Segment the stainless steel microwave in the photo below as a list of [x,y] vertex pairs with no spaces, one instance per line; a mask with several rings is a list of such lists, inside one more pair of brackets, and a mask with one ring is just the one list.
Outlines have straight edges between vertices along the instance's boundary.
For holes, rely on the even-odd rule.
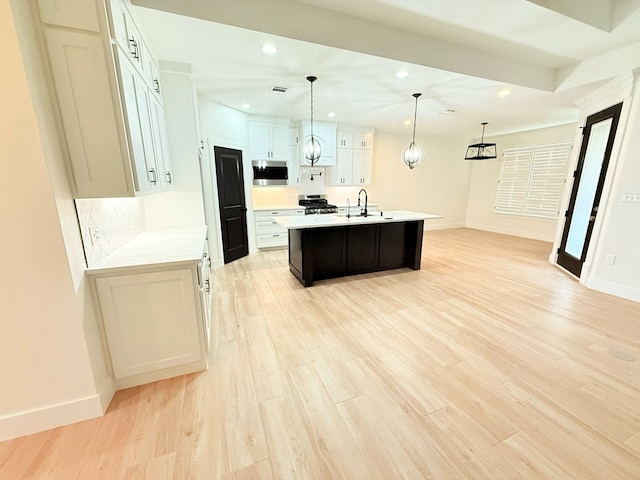
[[262,186],[269,185],[287,185],[288,181],[287,161],[259,161],[255,160],[252,161],[253,173],[253,184]]

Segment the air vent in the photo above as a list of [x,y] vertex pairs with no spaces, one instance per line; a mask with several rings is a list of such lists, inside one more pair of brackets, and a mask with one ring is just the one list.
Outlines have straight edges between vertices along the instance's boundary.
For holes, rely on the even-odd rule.
[[273,86],[271,90],[271,91],[275,93],[282,94],[286,93],[286,92],[288,88],[286,87],[277,86]]

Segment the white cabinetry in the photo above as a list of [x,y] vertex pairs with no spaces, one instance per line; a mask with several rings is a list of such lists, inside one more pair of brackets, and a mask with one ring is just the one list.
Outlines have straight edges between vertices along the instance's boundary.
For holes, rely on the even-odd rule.
[[332,172],[331,176],[333,185],[341,186],[354,185],[367,185],[371,182],[373,155],[373,133],[365,132],[339,131],[337,135],[338,140],[337,157],[336,166],[332,168]]
[[299,135],[300,129],[296,126],[290,126],[289,129],[288,144],[289,154],[287,166],[288,168],[288,185],[300,185],[300,163],[299,142],[300,138]]
[[[314,122],[314,136],[318,136],[324,143],[320,159],[316,165],[317,166],[331,166],[336,165],[337,131],[337,124],[330,122]],[[301,141],[304,142],[306,138],[310,136],[311,132],[310,121],[302,121],[302,136]],[[300,160],[301,165],[309,166],[303,157]]]
[[273,217],[300,215],[304,215],[304,209],[286,209],[254,210],[254,214],[256,238],[256,246],[259,248],[278,247],[287,246],[288,242],[288,235],[287,228],[277,223]]
[[[138,192],[156,192],[168,187],[170,183],[161,181],[170,177],[169,157],[159,158],[168,150],[162,148],[165,122],[158,122],[162,109],[152,110],[151,96],[160,102],[160,84],[153,81],[153,59],[147,49],[123,0],[97,2],[38,0],[38,4],[55,98],[59,112],[75,196],[79,198],[125,196],[133,196]],[[115,45],[109,41],[108,19],[104,16],[105,12],[111,13],[114,26]]]
[[249,119],[249,133],[251,160],[262,160],[267,161],[272,160],[283,161],[287,161],[289,154],[289,147],[288,143],[289,133],[289,123],[279,123]]
[[209,348],[211,324],[210,290],[208,277],[209,267],[208,254],[205,249],[202,260],[177,264],[159,264],[116,269],[112,271],[93,274],[95,290],[101,315],[114,377],[117,388],[125,388],[205,369],[207,365],[206,354]]

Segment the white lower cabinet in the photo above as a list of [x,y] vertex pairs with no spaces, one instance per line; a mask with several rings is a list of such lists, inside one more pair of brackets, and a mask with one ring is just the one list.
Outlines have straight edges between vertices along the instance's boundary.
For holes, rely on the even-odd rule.
[[268,210],[254,211],[255,228],[256,236],[256,244],[257,248],[281,247],[288,245],[288,235],[287,228],[277,223],[273,217],[283,216],[304,215],[304,209],[274,209]]
[[95,275],[95,287],[117,389],[125,388],[205,369],[207,365],[206,354],[209,343],[207,337],[210,333],[210,300],[208,281],[208,263],[194,262],[192,266],[168,268],[161,266],[112,275],[100,274]]

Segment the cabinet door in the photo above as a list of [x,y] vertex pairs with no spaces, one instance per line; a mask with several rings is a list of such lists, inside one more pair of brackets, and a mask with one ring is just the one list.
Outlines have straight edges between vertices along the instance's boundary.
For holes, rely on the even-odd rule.
[[356,225],[347,227],[347,273],[356,273],[377,270],[379,262],[379,224],[372,224],[370,225]]
[[136,26],[130,13],[121,0],[111,0],[111,15],[113,26],[113,34],[116,42],[129,59],[133,62],[138,70],[142,73],[143,48],[141,36]]
[[61,26],[96,32],[100,31],[98,15],[95,2],[84,0],[66,0],[63,2],[55,0],[38,0],[38,6],[41,18],[44,23]]
[[287,161],[289,150],[289,129],[288,125],[272,124],[270,127],[270,144],[271,160]]
[[201,361],[203,357],[201,323],[198,308],[199,300],[193,272],[188,269],[96,278],[96,287],[114,373],[117,379]]
[[337,134],[337,148],[352,148],[353,144],[353,140],[354,136],[352,132],[338,131]]
[[153,136],[153,141],[155,156],[159,174],[159,180],[162,190],[172,190],[173,180],[170,155],[166,127],[165,114],[161,104],[153,95],[150,99],[151,119],[151,124]]
[[340,186],[351,185],[353,180],[352,175],[352,149],[348,148],[338,148],[337,151],[336,166],[332,168],[332,181],[333,185]]
[[369,133],[357,132],[353,132],[353,148],[360,149],[373,149],[373,134]]
[[133,194],[133,186],[122,120],[118,108],[114,108],[114,96],[118,94],[112,87],[110,80],[113,76],[112,60],[104,49],[102,39],[95,35],[46,27],[44,32],[55,93],[69,156],[76,196],[86,197],[124,196]]
[[250,142],[251,160],[270,160],[270,133],[269,124],[262,122],[249,122],[249,132]]
[[153,141],[151,114],[149,92],[143,80],[128,60],[122,58],[119,63],[123,97],[129,134],[130,145],[134,163],[136,190],[143,192],[148,192],[160,189],[159,174],[155,161],[155,155]]
[[357,149],[353,149],[353,185],[367,185],[371,183],[372,169],[372,159],[373,153],[371,150]]
[[289,147],[288,172],[288,185],[300,185],[300,163],[298,153],[298,145],[290,145]]

